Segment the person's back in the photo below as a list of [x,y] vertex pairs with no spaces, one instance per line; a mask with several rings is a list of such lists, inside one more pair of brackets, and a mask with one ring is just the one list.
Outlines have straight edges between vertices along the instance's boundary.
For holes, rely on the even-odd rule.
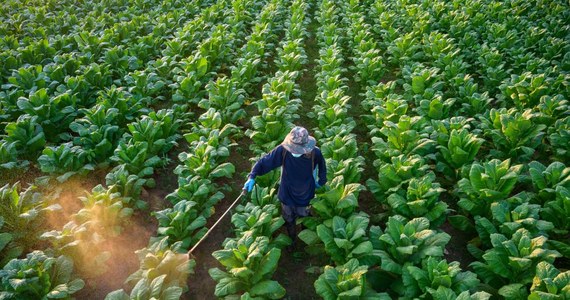
[[[309,136],[308,131],[302,127],[294,127],[285,139],[283,143],[264,156],[255,164],[244,185],[244,189],[250,192],[255,184],[255,177],[263,175],[281,166],[282,172],[278,194],[278,197],[282,204],[282,215],[286,222],[286,226],[289,234],[293,241],[293,249],[296,239],[296,235],[295,222],[297,217],[303,217],[309,214],[309,206],[310,200],[314,197],[316,188],[323,186],[326,182],[326,165],[325,160],[320,150],[316,146],[316,141],[313,137]],[[315,175],[317,169],[318,171],[318,180]]]

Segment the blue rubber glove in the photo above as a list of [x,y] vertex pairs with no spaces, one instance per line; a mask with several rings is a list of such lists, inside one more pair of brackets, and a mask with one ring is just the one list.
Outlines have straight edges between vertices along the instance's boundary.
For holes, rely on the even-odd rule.
[[243,189],[247,191],[247,192],[251,192],[254,186],[255,182],[256,181],[252,178],[251,178],[247,180],[244,185]]
[[317,175],[317,168],[315,168],[313,172],[313,176],[315,181],[316,190],[317,189],[321,187],[318,182]]

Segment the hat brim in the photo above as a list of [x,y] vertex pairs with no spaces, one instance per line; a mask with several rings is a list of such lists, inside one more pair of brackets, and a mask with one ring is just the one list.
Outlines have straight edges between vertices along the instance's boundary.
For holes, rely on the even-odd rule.
[[290,152],[294,154],[305,154],[309,153],[315,148],[316,144],[316,140],[314,137],[310,136],[308,137],[308,141],[306,144],[302,145],[296,144],[291,141],[290,136],[289,134],[285,139],[282,144],[285,149]]

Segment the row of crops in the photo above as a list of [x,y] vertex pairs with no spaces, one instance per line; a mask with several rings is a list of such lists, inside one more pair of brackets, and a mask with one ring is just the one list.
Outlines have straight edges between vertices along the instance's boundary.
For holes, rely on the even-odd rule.
[[[276,179],[275,173],[258,179],[259,183],[252,192],[251,200],[244,204],[239,204],[231,219],[235,237],[227,237],[222,244],[223,249],[211,253],[225,269],[213,268],[209,270],[209,274],[217,282],[213,295],[223,298],[240,297],[244,299],[279,299],[285,297],[286,291],[280,283],[272,279],[280,258],[282,249],[291,243],[290,238],[279,232],[285,221],[281,218],[279,202],[275,196],[275,191],[272,187]],[[251,118],[252,129],[245,132],[254,142],[249,149],[254,153],[264,153],[274,148],[281,141],[276,139],[286,134],[296,116],[295,114],[299,101],[298,97],[300,92],[295,82],[299,78],[301,69],[306,59],[302,42],[307,38],[306,25],[310,21],[307,15],[308,4],[299,0],[294,0],[289,3],[288,18],[285,22],[283,38],[277,49],[278,57],[275,62],[276,71],[263,86],[261,98],[254,102],[260,114]]]
[[[315,109],[319,128],[315,129],[333,176],[329,191],[318,195],[312,206],[317,216],[302,221],[309,229],[300,234],[310,250],[328,253],[335,264],[326,267],[314,286],[321,298],[330,299],[352,296],[377,298],[386,297],[452,299],[485,299],[493,295],[508,299],[563,297],[569,296],[568,249],[568,194],[570,169],[563,162],[568,160],[568,52],[568,4],[553,2],[468,2],[351,1],[340,4],[322,0],[319,38],[321,71],[317,76],[319,93]],[[354,127],[350,112],[354,105],[360,105],[364,113],[357,124],[368,127],[377,178],[366,179],[366,185],[384,210],[380,226],[369,226],[369,217],[359,212],[351,197],[325,208],[322,203],[333,198],[327,193],[360,180],[358,144],[350,134]],[[474,258],[467,271],[459,263],[446,261],[444,254],[451,237],[440,228],[446,220],[472,238],[466,247]],[[361,88],[360,102],[343,97],[346,89],[345,59],[353,60],[349,68]],[[343,159],[352,159],[350,169],[335,170]],[[328,151],[330,136],[337,140],[335,151]],[[351,195],[346,191],[335,195]]]
[[[164,198],[167,208],[150,213],[159,225],[146,247],[135,252],[141,264],[126,280],[125,288],[107,294],[107,299],[178,299],[186,292],[196,266],[202,263],[185,253],[203,237],[227,188],[221,177],[233,177],[240,189],[236,167],[228,161],[247,139],[252,163],[279,144],[296,121],[311,118],[315,137],[327,163],[328,182],[312,202],[312,215],[301,220],[304,229],[299,235],[309,256],[327,257],[313,288],[324,299],[352,298],[505,299],[563,299],[570,296],[570,165],[570,74],[570,9],[565,1],[444,1],[368,0],[334,1],[268,0],[124,1],[73,4],[50,1],[6,2],[0,5],[0,78],[0,172],[7,181],[41,173],[29,188],[13,182],[0,188],[0,299],[68,298],[108,272],[112,254],[107,244],[127,230],[137,214],[149,214],[143,193],[156,187],[156,173],[173,163],[178,187]],[[231,218],[232,231],[217,249],[208,249],[221,266],[208,271],[217,286],[209,294],[220,298],[279,299],[287,295],[275,274],[283,248],[292,242],[280,230],[283,224],[274,184],[280,175],[275,172],[259,178],[248,202],[238,206]],[[88,177],[96,172],[106,173],[104,181],[76,201],[82,204],[59,229],[43,222],[61,211],[58,188],[71,179]],[[319,52],[315,58],[316,98],[310,103],[303,103],[302,74],[308,71],[307,40],[314,36]],[[468,249],[470,265],[448,260],[454,238],[447,233],[450,223],[471,241],[454,247]],[[373,195],[375,205],[358,205],[366,189]],[[247,117],[248,104],[257,110]]]
[[[117,291],[108,295],[106,299],[133,299],[149,297],[164,298],[179,297],[187,287],[188,274],[193,271],[195,264],[193,259],[189,261],[185,253],[206,233],[205,222],[214,212],[214,205],[224,197],[214,182],[216,178],[224,176],[229,177],[234,171],[234,166],[226,161],[229,155],[229,148],[235,146],[231,139],[240,131],[232,123],[244,116],[243,101],[252,82],[261,81],[264,76],[258,71],[270,50],[269,46],[277,40],[278,32],[283,29],[279,24],[285,14],[285,2],[280,0],[266,1],[252,26],[251,34],[245,38],[246,42],[237,53],[235,65],[231,67],[231,76],[221,77],[211,82],[207,101],[203,102],[208,110],[192,125],[192,131],[184,136],[189,144],[189,152],[184,152],[179,155],[181,163],[175,170],[179,177],[179,188],[166,198],[174,203],[174,207],[156,213],[159,223],[157,236],[161,241],[137,252],[141,259],[140,270],[129,277],[129,281],[133,279],[139,280],[129,295],[122,291]],[[244,2],[244,7],[252,7],[253,2]],[[263,289],[258,288],[257,293],[264,293]],[[160,284],[161,289],[152,289]],[[140,284],[141,280],[145,282],[144,286]]]
[[[106,242],[124,231],[134,213],[146,209],[147,204],[142,199],[143,189],[154,188],[156,171],[169,163],[168,155],[183,135],[194,153],[180,155],[181,165],[177,170],[180,188],[166,198],[175,207],[154,213],[159,224],[156,236],[149,243],[149,247],[140,250],[141,268],[127,279],[134,287],[128,296],[122,291],[111,293],[110,298],[179,298],[186,286],[186,274],[190,273],[193,265],[183,253],[195,240],[184,235],[204,233],[205,219],[213,213],[213,205],[224,196],[212,179],[233,174],[232,164],[217,165],[228,153],[212,151],[212,146],[236,133],[235,126],[225,126],[227,117],[234,122],[245,115],[238,109],[244,95],[238,96],[251,82],[268,46],[269,25],[282,14],[283,3],[243,1],[194,2],[142,3],[136,12],[149,27],[148,33],[140,32],[140,25],[111,27],[118,30],[132,28],[134,32],[123,32],[125,38],[116,40],[117,32],[104,29],[74,27],[77,31],[53,39],[66,39],[67,49],[54,48],[41,62],[26,62],[19,47],[7,44],[3,53],[22,63],[22,67],[16,64],[2,86],[2,111],[4,119],[3,154],[2,168],[15,173],[25,166],[37,167],[47,176],[35,180],[42,185],[21,191],[17,184],[3,186],[2,195],[2,297],[15,299],[66,298],[80,290],[86,283],[73,274],[73,264],[88,279],[107,273],[111,253]],[[81,199],[83,206],[63,228],[49,231],[40,225],[46,212],[61,208],[52,187],[77,175],[84,175],[95,170],[107,172],[105,185],[99,185]],[[99,16],[100,11],[93,12],[99,22],[131,24],[132,3],[123,3],[129,9],[124,16],[121,9]],[[19,37],[14,33],[14,39],[24,47],[34,45],[34,37]],[[47,249],[32,252],[22,259],[10,259],[24,256],[24,251],[41,245],[49,245]],[[138,43],[148,49],[147,56],[140,55],[130,46]],[[173,266],[181,273],[166,276]],[[179,227],[192,220],[192,228]],[[194,117],[193,109],[202,111],[201,115]],[[36,15],[33,9],[21,13]],[[157,21],[157,30],[152,30],[152,23]],[[259,56],[257,64],[249,60]],[[50,72],[58,69],[59,77]],[[17,14],[7,14],[12,18],[18,18]],[[213,101],[201,101],[205,96]],[[222,74],[231,74],[230,80]]]

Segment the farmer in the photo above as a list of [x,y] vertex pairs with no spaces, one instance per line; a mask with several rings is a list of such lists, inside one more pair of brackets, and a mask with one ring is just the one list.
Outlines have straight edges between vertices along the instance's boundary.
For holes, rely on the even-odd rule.
[[[309,203],[315,194],[315,189],[323,186],[326,182],[326,169],[325,160],[320,150],[316,145],[316,140],[308,132],[305,128],[297,126],[292,129],[281,144],[265,155],[255,164],[244,185],[244,190],[250,193],[254,186],[256,176],[263,175],[271,171],[280,166],[282,167],[282,171],[278,193],[278,197],[281,203],[283,216],[288,234],[294,243],[287,249],[290,251],[295,248],[296,236],[296,217],[307,217],[309,213]],[[317,177],[317,166],[318,168],[318,180]]]

